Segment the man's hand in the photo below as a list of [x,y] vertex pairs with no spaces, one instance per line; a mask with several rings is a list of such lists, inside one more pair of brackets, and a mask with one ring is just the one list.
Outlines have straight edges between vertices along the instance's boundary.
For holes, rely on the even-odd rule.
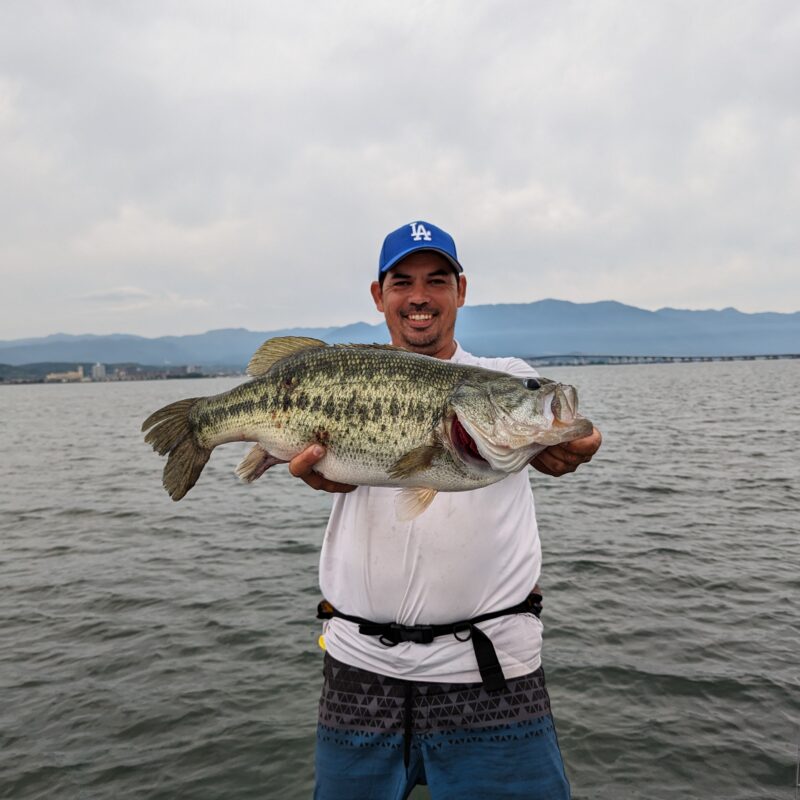
[[316,490],[320,490],[333,493],[346,493],[356,490],[356,486],[328,480],[313,470],[313,466],[322,459],[326,451],[321,445],[311,445],[289,462],[289,470],[292,475],[300,478],[307,484]]
[[561,444],[548,447],[536,456],[530,463],[537,470],[547,475],[558,476],[575,471],[580,464],[589,462],[602,443],[602,434],[594,427],[590,435]]

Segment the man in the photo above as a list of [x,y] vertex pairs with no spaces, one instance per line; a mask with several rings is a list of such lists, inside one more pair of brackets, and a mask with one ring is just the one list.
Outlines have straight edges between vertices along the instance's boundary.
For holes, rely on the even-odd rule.
[[[334,616],[324,626],[325,660],[317,749],[315,797],[325,800],[404,799],[416,783],[428,783],[432,798],[515,798],[564,800],[570,793],[556,739],[540,658],[542,628],[530,597],[540,575],[541,553],[532,494],[526,470],[487,487],[468,492],[440,493],[425,512],[412,521],[398,521],[394,512],[395,489],[350,486],[329,481],[312,469],[325,450],[313,445],[290,462],[290,471],[314,488],[336,493],[321,553],[320,586]],[[524,378],[536,377],[536,371],[519,358],[478,358],[464,351],[454,338],[457,309],[465,304],[466,280],[451,236],[430,223],[417,221],[390,233],[385,239],[371,293],[378,310],[383,313],[394,345],[434,357],[499,370]],[[590,436],[542,451],[531,466],[548,475],[562,475],[589,461],[602,443],[595,429]],[[367,621],[385,635],[362,633],[358,623]],[[493,661],[503,672],[487,682]],[[432,636],[431,624],[450,632]]]

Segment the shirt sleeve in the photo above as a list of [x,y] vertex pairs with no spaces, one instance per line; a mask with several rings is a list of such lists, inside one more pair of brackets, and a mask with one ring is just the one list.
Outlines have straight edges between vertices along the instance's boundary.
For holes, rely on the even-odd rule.
[[501,359],[502,363],[495,368],[499,370],[520,378],[539,377],[539,372],[522,359],[514,357]]

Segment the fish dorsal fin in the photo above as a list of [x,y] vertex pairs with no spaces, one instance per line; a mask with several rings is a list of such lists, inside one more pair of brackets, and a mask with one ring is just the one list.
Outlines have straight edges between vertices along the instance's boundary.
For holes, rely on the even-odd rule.
[[247,368],[247,374],[254,377],[265,374],[277,361],[306,349],[328,347],[327,343],[321,340],[309,337],[288,336],[271,338],[261,345],[251,359]]
[[428,488],[407,488],[399,492],[395,499],[395,510],[398,521],[411,521],[420,515],[430,506],[437,494],[437,490]]
[[347,343],[345,344],[337,344],[333,346],[338,348],[359,349],[373,349],[394,351],[409,352],[406,348],[401,347],[389,344],[385,344],[373,343],[369,344],[361,343]]

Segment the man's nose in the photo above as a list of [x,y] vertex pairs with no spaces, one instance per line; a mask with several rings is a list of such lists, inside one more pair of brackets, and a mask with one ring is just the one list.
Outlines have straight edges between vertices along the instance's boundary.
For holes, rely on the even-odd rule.
[[423,306],[427,304],[429,300],[428,288],[426,282],[415,282],[412,286],[408,301],[412,305],[419,306]]

